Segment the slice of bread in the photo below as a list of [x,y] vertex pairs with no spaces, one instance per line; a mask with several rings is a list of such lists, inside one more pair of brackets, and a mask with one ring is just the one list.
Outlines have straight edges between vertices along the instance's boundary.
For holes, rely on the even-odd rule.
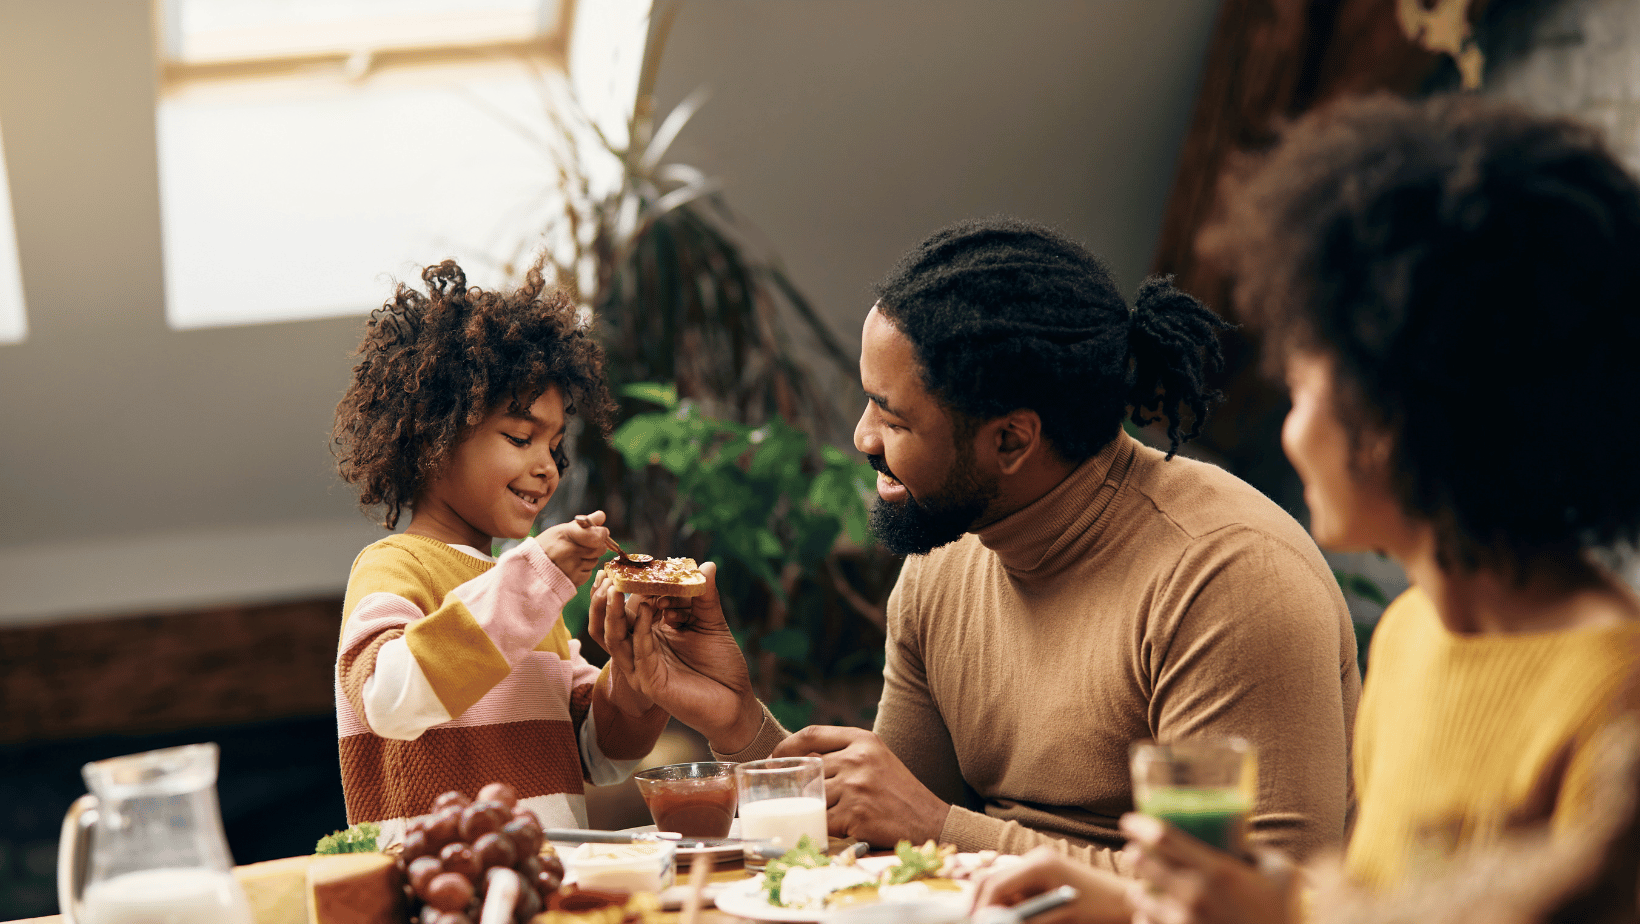
[[614,558],[604,564],[603,569],[613,582],[617,590],[623,593],[656,596],[694,597],[706,591],[705,577],[692,558],[658,559],[644,567],[634,567]]

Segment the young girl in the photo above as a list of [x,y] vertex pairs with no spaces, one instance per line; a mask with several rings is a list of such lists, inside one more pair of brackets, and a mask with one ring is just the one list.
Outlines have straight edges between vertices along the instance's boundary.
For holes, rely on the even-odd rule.
[[[604,513],[592,512],[588,528],[566,522],[526,539],[568,464],[563,445],[570,413],[607,431],[614,407],[603,377],[603,357],[565,296],[546,287],[538,267],[515,292],[493,292],[467,287],[462,269],[449,261],[423,270],[426,296],[403,285],[369,322],[350,387],[338,407],[333,434],[343,479],[360,487],[362,506],[385,508],[384,526],[392,530],[407,507],[409,527],[365,548],[354,561],[346,593],[336,675],[340,762],[349,823],[379,821],[389,841],[401,832],[403,819],[428,812],[436,795],[455,788],[471,795],[490,781],[509,784],[546,827],[586,827],[583,783],[619,783],[651,749],[668,719],[613,661],[603,672],[585,662],[560,617],[561,608],[592,573],[605,548]],[[488,554],[496,538],[525,539],[497,559]],[[602,619],[593,619],[594,638],[603,631]]]
[[[1567,121],[1542,119],[1471,96],[1414,103],[1386,98],[1349,101],[1298,122],[1259,172],[1231,187],[1225,221],[1203,236],[1203,248],[1233,269],[1239,306],[1261,326],[1293,398],[1281,441],[1303,483],[1314,537],[1324,548],[1383,551],[1403,565],[1413,587],[1389,606],[1376,629],[1356,725],[1354,764],[1358,808],[1342,865],[1360,919],[1448,921],[1472,912],[1462,872],[1529,839],[1557,852],[1607,823],[1596,806],[1612,803],[1603,766],[1619,749],[1640,657],[1640,599],[1590,552],[1635,539],[1640,523],[1640,415],[1632,398],[1640,315],[1640,188],[1591,130]],[[1127,908],[1082,908],[1079,920],[1273,922],[1301,917],[1297,894],[1281,881],[1152,817],[1129,814],[1122,821],[1133,882]],[[1582,908],[1555,919],[1593,920],[1592,910],[1632,914],[1636,895],[1633,857],[1626,872],[1609,883],[1568,881],[1486,920],[1534,918],[1528,904]],[[1004,903],[1083,873],[1043,856],[982,886],[982,899]],[[1493,892],[1523,882],[1551,888],[1520,859],[1491,870]],[[1443,912],[1406,913],[1406,894],[1453,894]],[[1342,896],[1330,893],[1310,903],[1314,921],[1341,921]]]

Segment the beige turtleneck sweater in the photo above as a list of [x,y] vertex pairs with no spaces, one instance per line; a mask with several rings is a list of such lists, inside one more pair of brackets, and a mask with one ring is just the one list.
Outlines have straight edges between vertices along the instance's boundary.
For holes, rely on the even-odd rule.
[[1120,870],[1118,817],[1133,809],[1127,753],[1134,740],[1235,734],[1250,740],[1259,750],[1259,794],[1250,830],[1255,841],[1283,848],[1300,857],[1343,840],[1349,799],[1349,737],[1360,688],[1351,621],[1335,579],[1312,540],[1295,520],[1250,486],[1215,466],[1179,457],[1172,459],[1122,434],[1044,497],[952,545],[909,559],[889,600],[885,685],[874,730],[927,787],[953,805],[940,839],[964,850],[994,849],[1016,854],[1044,842],[1103,868]]

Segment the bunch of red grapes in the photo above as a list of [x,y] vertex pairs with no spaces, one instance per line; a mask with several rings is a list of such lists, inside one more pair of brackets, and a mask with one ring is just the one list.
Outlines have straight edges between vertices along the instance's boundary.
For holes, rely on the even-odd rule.
[[409,820],[399,860],[410,890],[412,904],[421,903],[420,924],[474,924],[486,893],[503,869],[517,875],[521,882],[513,912],[514,921],[522,924],[539,913],[561,885],[565,867],[556,855],[541,856],[545,835],[535,814],[519,804],[515,791],[505,783],[489,783],[472,799],[458,791],[446,792],[435,799],[430,813]]

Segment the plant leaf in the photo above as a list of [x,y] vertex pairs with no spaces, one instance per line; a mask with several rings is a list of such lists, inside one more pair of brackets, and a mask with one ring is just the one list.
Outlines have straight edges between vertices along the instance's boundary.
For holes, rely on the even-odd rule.
[[1362,574],[1340,571],[1335,569],[1333,573],[1343,592],[1380,606],[1387,606],[1390,601],[1385,593],[1374,581]]
[[814,711],[814,704],[810,702],[787,699],[781,699],[768,704],[771,712],[782,725],[787,728],[801,728],[809,725]]
[[672,383],[642,382],[621,386],[616,392],[623,397],[630,397],[660,405],[668,409],[675,409],[679,404],[676,385]]
[[807,659],[810,648],[810,641],[806,634],[794,628],[784,628],[769,633],[759,638],[759,648],[782,658],[797,661]]
[[671,144],[687,123],[711,95],[703,88],[698,88],[669,112],[650,140],[638,162],[637,171],[640,175],[650,175],[656,170]]

